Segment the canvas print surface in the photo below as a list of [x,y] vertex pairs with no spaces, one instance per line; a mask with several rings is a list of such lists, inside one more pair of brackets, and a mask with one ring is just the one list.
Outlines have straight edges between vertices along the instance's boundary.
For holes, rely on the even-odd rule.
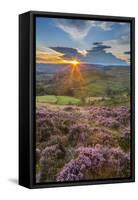
[[131,62],[130,51],[130,23],[124,22],[89,20],[72,19],[41,17],[36,17],[36,86],[36,147],[35,151],[36,155],[36,164],[35,168],[36,174],[36,183],[63,182],[106,179],[121,178],[129,178],[131,173],[131,131],[130,120],[131,116],[130,111],[130,96],[131,92],[130,85]]

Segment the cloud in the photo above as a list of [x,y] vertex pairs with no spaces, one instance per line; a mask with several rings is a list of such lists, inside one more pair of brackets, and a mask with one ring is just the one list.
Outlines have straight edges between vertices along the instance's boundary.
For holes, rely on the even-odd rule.
[[124,54],[129,55],[130,55],[130,51],[125,51]]
[[80,40],[86,37],[91,28],[92,25],[90,21],[86,20],[82,20],[66,19],[56,19],[56,26],[68,34],[69,34],[72,39],[76,40]]
[[82,63],[103,64],[101,65],[125,65],[127,64],[126,61],[120,58],[119,58],[112,53],[107,51],[112,48],[110,45],[106,45],[102,42],[95,42],[94,44],[93,42],[92,48],[87,50],[83,50],[83,52],[77,49],[68,47],[49,47],[49,49],[51,49],[56,52],[62,55],[62,59],[65,60],[79,59]]
[[77,50],[78,49],[67,47],[49,47],[50,49],[60,52],[60,53],[73,55],[78,53]]
[[120,23],[116,22],[104,21],[95,21],[95,23],[93,23],[93,26],[98,27],[105,31],[109,31],[112,30],[114,25],[118,25],[119,24],[121,26],[123,26],[127,24],[128,23]]
[[99,22],[98,21],[97,26],[106,31],[108,31],[112,30],[112,26],[116,23],[112,22]]
[[73,48],[65,47],[51,47],[45,48],[47,47],[43,47],[41,48],[37,48],[36,55],[36,63],[50,64],[70,64],[72,60],[77,59],[82,60],[82,57],[85,57],[87,53],[87,51],[85,50],[81,50]]
[[82,56],[86,56],[88,53],[88,51],[84,49],[82,50],[77,49],[78,53],[80,53]]
[[126,63],[130,63],[127,61],[130,60],[130,54],[124,54],[124,52],[129,52],[130,50],[130,34],[126,34],[128,35],[122,35],[120,38],[112,40],[104,41],[104,45],[109,45],[112,47],[109,49],[107,49],[107,52],[109,52],[115,55],[116,57],[124,60],[128,62]]
[[130,53],[132,53],[130,51],[126,51],[124,52],[125,58],[129,64],[131,61]]
[[130,34],[126,34],[128,35],[122,35],[120,39],[116,40],[115,42],[122,44],[130,44]]
[[92,48],[93,49],[88,51],[100,51],[111,48],[111,46],[107,45],[103,45],[103,43],[101,42],[97,42],[93,43],[94,47]]
[[118,58],[110,52],[107,52],[108,49],[112,48],[111,46],[103,44],[102,42],[95,42],[94,44],[93,42],[93,47],[89,50],[87,50],[88,54],[87,55],[84,59],[83,61],[89,63],[99,64],[106,65],[123,65],[127,64],[125,60]]
[[94,42],[93,45],[100,45],[104,43],[101,42]]
[[62,63],[62,60],[63,54],[62,54],[58,52],[50,50],[52,49],[46,48],[45,50],[41,49],[37,49],[36,54],[36,63],[42,63],[40,64],[44,63],[42,64],[48,63],[52,63],[50,64],[55,63]]
[[87,50],[81,50],[73,48],[67,47],[48,47],[53,50],[54,50],[63,54],[65,59],[72,59],[76,58],[77,59],[81,59],[81,57],[85,56],[87,54],[86,51]]
[[110,31],[115,23],[116,22],[104,22],[100,21],[84,20],[67,19],[54,19],[56,26],[68,34],[73,40],[80,41],[84,39],[88,34],[91,28],[96,27],[97,27],[105,31]]

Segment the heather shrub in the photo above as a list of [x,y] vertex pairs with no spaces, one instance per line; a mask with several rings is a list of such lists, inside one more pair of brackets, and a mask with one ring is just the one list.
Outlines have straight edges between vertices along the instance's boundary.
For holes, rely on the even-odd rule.
[[90,146],[95,146],[96,144],[100,144],[107,147],[111,147],[115,146],[114,147],[118,145],[117,139],[113,135],[111,131],[105,128],[92,128],[91,131],[91,133],[87,140],[87,145]]
[[46,110],[41,110],[39,111],[41,112],[37,111],[36,118],[36,128],[37,126],[36,131],[37,131],[36,135],[36,138],[37,142],[42,142],[47,140],[51,134],[55,132],[56,131],[56,127],[54,126],[54,122],[53,118],[55,118],[54,113],[50,111]]
[[[65,165],[61,171],[57,176],[57,181],[66,181],[85,180],[98,178],[117,177],[121,176],[123,177],[125,175],[129,176],[130,170],[130,158],[128,154],[124,153],[121,149],[117,148],[105,148],[99,145],[93,148],[89,147],[83,148],[85,147],[79,147],[81,148],[77,149],[78,156],[77,158],[72,160],[67,164]],[[108,171],[108,174],[105,173],[105,171]]]
[[74,106],[66,106],[62,109],[65,111],[76,111],[80,110],[78,107]]
[[47,109],[43,110],[37,111],[36,118],[36,138],[37,142],[42,142],[48,140],[51,135],[56,134],[62,134],[62,133],[66,134],[68,131],[70,125],[73,124],[74,120],[75,120],[73,115],[63,111],[45,110]]
[[66,153],[64,147],[60,145],[53,145],[45,148],[41,153],[41,157],[39,163],[40,167],[40,171],[38,172],[39,176],[38,175],[37,180],[41,182],[51,180],[49,181],[55,180],[55,175],[57,174],[58,168],[61,168],[61,165],[62,167],[65,161],[64,158]]
[[[63,146],[58,144],[56,145],[54,145],[46,147],[41,153],[41,157],[43,157],[47,159],[59,158],[64,156],[65,155],[65,151]],[[41,163],[41,160],[40,161]]]
[[65,181],[72,181],[108,178],[124,177],[128,177],[130,173],[130,109],[125,106],[111,107],[103,106],[99,107],[93,106],[80,107],[71,105],[65,106],[42,106],[38,105],[36,111],[36,182]]
[[70,125],[69,136],[69,141],[73,146],[78,144],[79,145],[81,144],[86,145],[87,140],[89,132],[90,132],[90,127],[88,125],[82,124],[75,124],[71,126]]
[[128,151],[130,148],[130,144],[131,140],[130,135],[130,127],[127,127],[121,130],[121,136],[119,138],[119,144],[123,150],[124,149],[126,151]]
[[56,145],[54,144],[59,144],[65,146],[69,145],[68,144],[68,137],[65,135],[51,135],[51,136],[48,141],[47,144],[47,146]]
[[101,125],[105,127],[112,128],[118,128],[126,126],[126,124],[128,124],[130,120],[130,110],[126,107],[120,106],[122,107],[114,108],[102,107],[98,107],[90,108],[89,111],[89,119],[90,121],[94,121],[97,125]]
[[46,141],[42,142],[39,142],[38,144],[38,141],[36,147],[41,151],[47,147],[47,142],[49,141],[44,142]]
[[126,139],[127,140],[131,139],[130,138],[130,127],[125,127],[125,128],[121,130],[121,137]]
[[108,153],[108,164],[109,168],[113,175],[114,173],[116,177],[126,177],[124,176],[129,177],[130,175],[130,155],[129,153],[125,153],[122,149],[121,150],[119,146],[118,148],[111,148]]

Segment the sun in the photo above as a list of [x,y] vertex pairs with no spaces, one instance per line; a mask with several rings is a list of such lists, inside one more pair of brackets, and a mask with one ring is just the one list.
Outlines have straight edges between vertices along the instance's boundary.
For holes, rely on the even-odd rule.
[[80,64],[80,62],[79,61],[74,59],[75,60],[71,60],[70,63],[71,64],[75,66]]

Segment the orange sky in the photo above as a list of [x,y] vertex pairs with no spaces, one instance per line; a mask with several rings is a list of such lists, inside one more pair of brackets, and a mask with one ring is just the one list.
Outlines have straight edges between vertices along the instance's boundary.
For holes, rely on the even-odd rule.
[[64,54],[56,51],[47,51],[49,50],[45,51],[37,50],[36,53],[36,63],[43,64],[76,64],[73,62],[79,62],[74,59],[76,58],[73,58],[69,60],[70,59],[65,59],[64,56]]

